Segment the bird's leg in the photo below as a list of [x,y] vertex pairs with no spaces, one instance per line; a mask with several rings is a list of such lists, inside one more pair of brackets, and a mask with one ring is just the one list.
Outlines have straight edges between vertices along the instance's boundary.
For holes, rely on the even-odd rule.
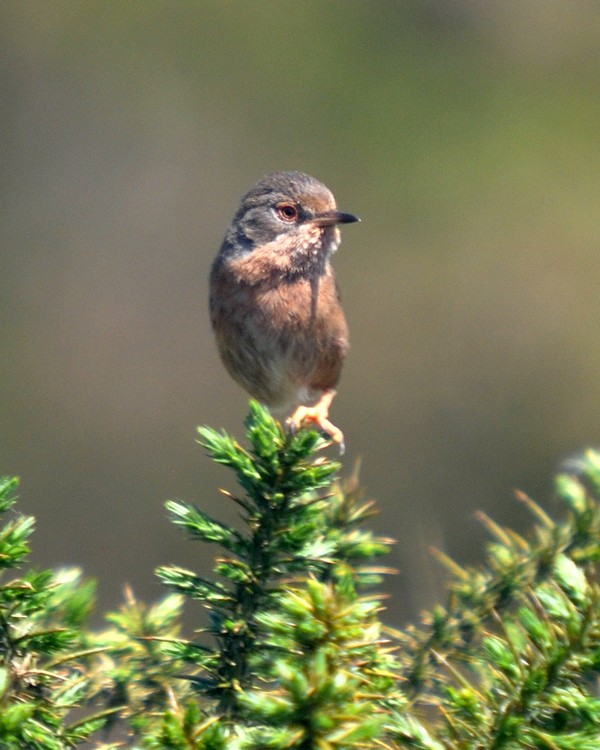
[[313,423],[321,430],[327,433],[334,442],[338,444],[341,456],[345,451],[344,436],[341,430],[330,422],[328,418],[329,414],[329,409],[336,394],[335,390],[331,389],[323,392],[323,393],[317,404],[311,407],[302,405],[298,406],[287,421],[288,426],[293,430],[297,430],[305,423]]

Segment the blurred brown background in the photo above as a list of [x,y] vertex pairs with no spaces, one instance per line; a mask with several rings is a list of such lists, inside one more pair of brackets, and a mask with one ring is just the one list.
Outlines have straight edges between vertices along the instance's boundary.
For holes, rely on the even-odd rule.
[[398,624],[438,598],[443,575],[426,550],[434,544],[467,563],[481,559],[485,536],[472,516],[477,508],[523,530],[530,522],[511,494],[516,486],[551,504],[551,475],[560,457],[600,439],[600,267],[598,249],[600,202],[600,6],[595,0],[478,2],[468,0],[215,2],[4,0],[0,6],[0,133],[1,137],[0,402],[1,472],[22,476],[21,511],[38,516],[34,560],[41,565],[77,564],[100,579],[100,610],[118,604],[125,581],[147,600],[163,594],[152,573],[158,563],[179,563],[206,572],[212,550],[187,542],[167,521],[162,501],[172,496],[191,500],[227,521],[236,515],[215,490],[232,482],[195,444],[195,426],[203,422],[241,434],[247,396],[225,375],[210,336],[207,312],[207,272],[240,196],[257,178],[274,169],[299,169],[315,175],[334,190],[341,208],[361,215],[362,224],[347,228],[335,263],[351,328],[352,348],[332,417],[347,433],[346,472],[361,455],[363,481],[381,507],[376,529],[398,538],[389,618]]

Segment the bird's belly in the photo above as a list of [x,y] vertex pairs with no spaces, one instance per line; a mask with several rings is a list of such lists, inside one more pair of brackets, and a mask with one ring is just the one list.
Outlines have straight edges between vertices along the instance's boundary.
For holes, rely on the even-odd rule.
[[275,409],[291,409],[300,404],[311,404],[316,402],[324,390],[334,387],[338,380],[347,347],[347,327],[338,303],[334,307],[331,298],[322,288],[318,298],[311,297],[308,281],[301,289],[290,285],[259,289],[247,289],[243,297],[238,295],[234,305],[229,301],[215,325],[220,352],[229,372],[251,395]]

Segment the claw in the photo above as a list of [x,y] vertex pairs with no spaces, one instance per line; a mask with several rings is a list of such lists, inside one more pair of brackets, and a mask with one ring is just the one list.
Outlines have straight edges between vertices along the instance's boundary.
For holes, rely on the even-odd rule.
[[345,449],[344,436],[341,430],[332,423],[328,418],[329,409],[336,394],[335,390],[329,390],[324,392],[317,404],[311,407],[302,405],[297,407],[293,414],[288,418],[287,423],[292,433],[294,433],[305,423],[313,423],[322,431],[328,434],[333,442],[337,443],[339,447],[340,455],[344,454]]

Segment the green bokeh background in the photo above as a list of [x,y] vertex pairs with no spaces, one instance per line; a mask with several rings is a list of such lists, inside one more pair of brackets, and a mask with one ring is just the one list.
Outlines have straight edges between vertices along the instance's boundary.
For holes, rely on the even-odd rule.
[[545,501],[551,496],[551,475],[561,457],[600,440],[600,268],[598,243],[600,207],[600,4],[594,0],[523,0],[299,1],[96,2],[3,0],[0,6],[1,249],[0,294],[0,434],[3,450],[1,472],[22,475],[22,509],[39,517],[34,559],[42,565],[77,564],[100,579],[101,607],[115,606],[126,581],[148,600],[162,593],[152,574],[155,565],[174,562],[207,571],[209,551],[187,542],[167,523],[162,502],[170,496],[192,500],[222,519],[235,521],[235,511],[215,491],[230,478],[206,459],[194,442],[196,424],[207,423],[241,434],[247,398],[225,374],[212,341],[207,314],[207,272],[240,196],[260,176],[275,169],[299,169],[313,174],[334,190],[341,208],[360,214],[363,223],[346,228],[335,262],[353,343],[332,417],[347,435],[346,473],[361,456],[363,481],[380,506],[377,530],[399,539],[392,562],[402,574],[390,581],[390,620],[397,624],[438,599],[443,575],[426,548],[432,544],[468,563],[480,559],[485,538],[473,516],[478,508],[522,530],[529,521],[511,494],[516,486]]

